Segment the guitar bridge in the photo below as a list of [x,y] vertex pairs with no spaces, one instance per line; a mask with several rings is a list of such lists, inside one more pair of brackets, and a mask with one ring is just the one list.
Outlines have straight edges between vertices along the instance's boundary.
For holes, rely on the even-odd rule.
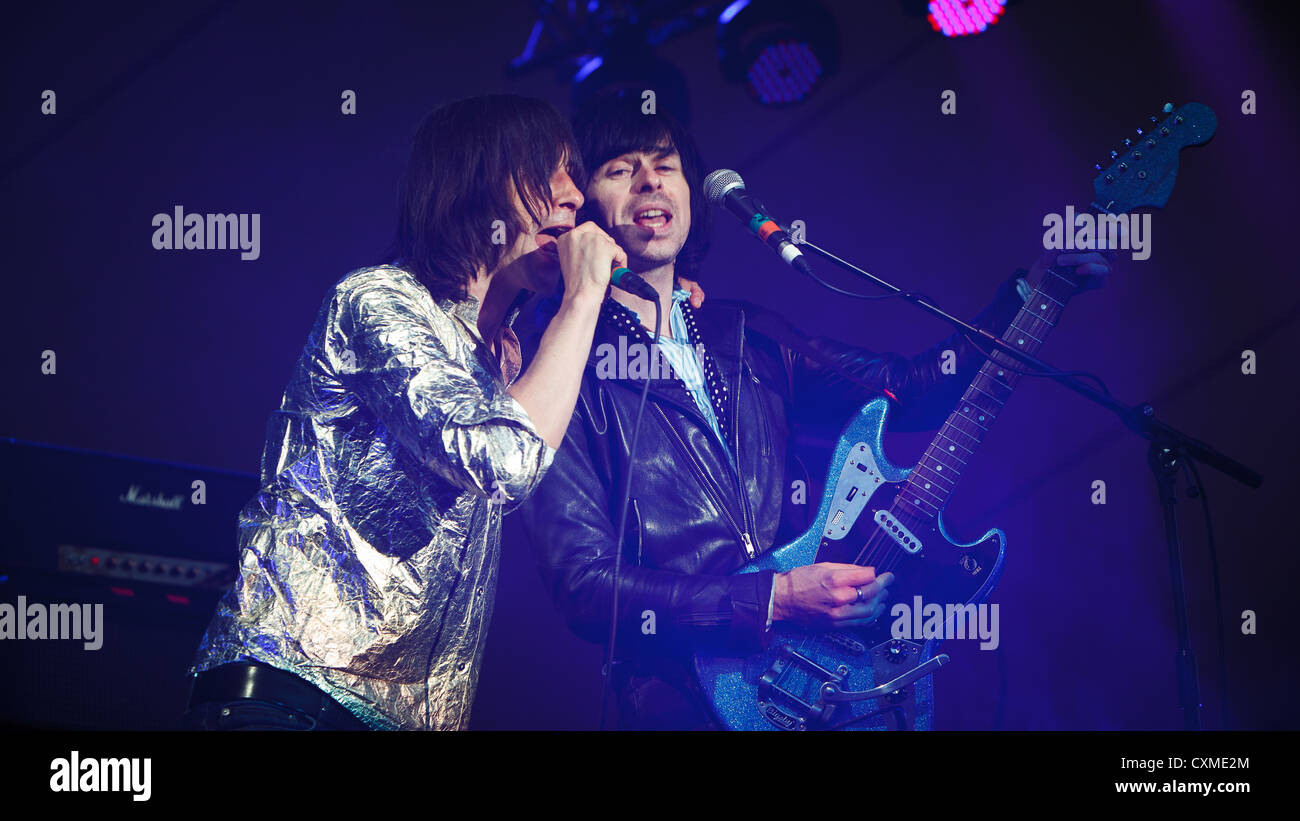
[[[884,682],[864,690],[847,689],[850,666],[839,664],[833,672],[797,650],[790,643],[783,643],[770,666],[759,679],[757,691],[759,713],[771,724],[784,730],[837,729],[875,718],[884,713],[895,714],[890,722],[900,729],[911,725],[910,685],[934,672],[949,661],[948,655],[940,655],[925,662],[899,671],[917,652],[908,643],[894,641],[873,649],[875,680]],[[874,699],[880,699],[879,709],[864,714],[851,705]],[[842,721],[832,726],[831,718],[841,704],[848,713]]]
[[794,730],[806,729],[809,722],[825,722],[836,706],[826,703],[822,689],[828,684],[839,685],[848,674],[847,668],[841,667],[839,672],[831,672],[800,653],[787,643],[783,645],[769,668],[761,677],[758,684],[759,712],[770,722],[781,729]]

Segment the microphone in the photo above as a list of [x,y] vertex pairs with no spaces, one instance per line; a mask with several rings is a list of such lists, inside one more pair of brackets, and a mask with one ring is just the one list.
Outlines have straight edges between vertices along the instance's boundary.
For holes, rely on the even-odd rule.
[[811,275],[811,269],[802,252],[774,220],[767,213],[761,203],[747,192],[743,180],[738,173],[729,169],[718,169],[709,174],[703,182],[704,196],[710,204],[720,206],[734,215],[757,236],[779,254],[784,261],[802,272]]
[[611,284],[627,292],[652,302],[658,302],[659,296],[655,289],[628,268],[619,266],[615,263],[611,263],[612,270],[611,275]]

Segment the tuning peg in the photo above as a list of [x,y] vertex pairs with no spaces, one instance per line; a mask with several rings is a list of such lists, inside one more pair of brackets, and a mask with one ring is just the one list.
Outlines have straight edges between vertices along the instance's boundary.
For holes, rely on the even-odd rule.
[[1124,146],[1127,147],[1131,146],[1131,141],[1129,138],[1125,138],[1123,141]]
[[1099,164],[1095,164],[1094,167],[1099,173],[1102,169],[1102,166]]
[[1167,114],[1170,113],[1175,109],[1172,103],[1167,103],[1163,106],[1162,111]]
[[1158,122],[1158,120],[1156,116],[1153,115],[1149,117],[1150,122],[1154,123]]
[[1117,158],[1118,154],[1118,152],[1113,150],[1109,153],[1110,158],[1113,159]]
[[1140,136],[1142,136],[1144,132],[1143,131],[1143,130],[1139,128],[1140,129],[1136,129],[1136,133]]

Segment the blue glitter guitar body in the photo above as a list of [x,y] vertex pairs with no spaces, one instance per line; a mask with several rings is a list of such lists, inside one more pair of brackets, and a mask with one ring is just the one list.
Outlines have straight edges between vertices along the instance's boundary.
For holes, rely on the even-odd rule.
[[[768,651],[746,658],[696,654],[696,673],[719,718],[731,729],[929,729],[932,715],[931,673],[949,659],[936,653],[939,640],[895,639],[890,634],[891,617],[884,615],[870,629],[818,632],[777,621]],[[923,603],[981,603],[992,590],[1002,571],[1006,540],[1001,530],[992,529],[970,544],[950,539],[939,516],[920,527],[916,516],[893,516],[891,508],[916,506],[897,499],[914,470],[896,467],[884,456],[881,441],[889,408],[886,400],[878,399],[862,407],[838,441],[815,523],[796,540],[758,557],[737,572],[784,571],[826,559],[838,544],[859,537],[884,549],[886,541],[897,548],[872,563],[879,573],[890,568],[898,578],[890,590],[890,603],[912,604],[919,595]],[[887,689],[872,697],[861,695],[888,683]]]
[[[941,517],[957,480],[1020,379],[1015,358],[995,351],[986,361],[919,462],[911,469],[895,467],[883,454],[882,439],[888,414],[888,401],[879,398],[862,407],[839,438],[814,524],[796,540],[759,556],[736,572],[785,571],[819,561],[851,562],[895,573],[888,612],[867,629],[818,631],[779,621],[767,651],[744,658],[695,653],[695,674],[718,719],[728,728],[745,730],[930,729],[933,721],[932,674],[950,660],[937,649],[946,638],[972,638],[978,605],[983,605],[1002,574],[1006,548],[1005,534],[994,528],[972,542],[957,542],[948,533]],[[1181,149],[1209,141],[1218,125],[1214,111],[1196,102],[1175,110],[1167,104],[1163,121],[1154,116],[1148,134],[1125,141],[1126,151],[1111,153],[1112,163],[1095,178],[1092,217],[1101,225],[1142,206],[1161,207],[1172,193]],[[1071,273],[1050,268],[1002,338],[1016,349],[1035,355],[1078,286]],[[899,613],[900,637],[893,636],[893,608],[908,607]]]

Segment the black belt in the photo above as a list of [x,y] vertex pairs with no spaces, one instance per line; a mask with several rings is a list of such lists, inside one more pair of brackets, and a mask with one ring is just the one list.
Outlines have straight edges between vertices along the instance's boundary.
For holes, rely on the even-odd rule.
[[198,674],[194,680],[189,701],[190,708],[206,702],[229,702],[244,699],[270,702],[300,713],[313,720],[324,729],[369,730],[363,722],[311,683],[293,674],[256,662],[231,662]]

